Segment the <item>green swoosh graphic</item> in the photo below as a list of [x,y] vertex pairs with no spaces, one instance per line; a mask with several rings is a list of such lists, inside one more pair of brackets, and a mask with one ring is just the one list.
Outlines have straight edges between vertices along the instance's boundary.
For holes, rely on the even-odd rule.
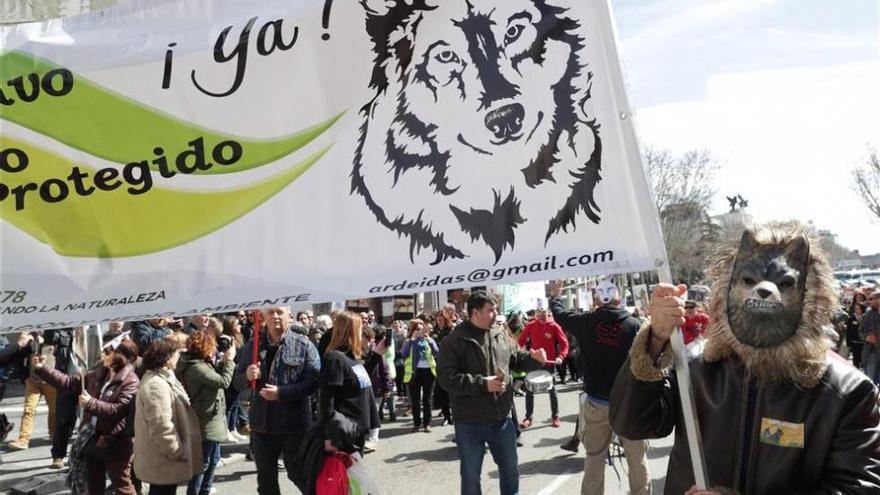
[[[11,106],[0,105],[0,118],[10,121],[52,138],[69,146],[110,161],[123,164],[135,161],[152,160],[157,156],[153,151],[157,146],[162,148],[173,171],[177,155],[191,148],[188,143],[200,137],[204,140],[206,160],[212,163],[211,152],[217,144],[231,139],[243,145],[243,156],[238,162],[228,165],[213,164],[210,169],[193,171],[194,175],[224,174],[249,170],[274,161],[300,149],[322,134],[341,118],[344,112],[316,125],[277,139],[248,139],[219,133],[184,121],[160,111],[141,104],[74,74],[73,90],[62,96],[53,96],[42,91],[34,102],[21,101],[13,88],[7,85],[0,88],[6,98],[16,100]],[[42,80],[45,74],[60,67],[53,63],[24,53],[14,51],[0,55],[0,72],[3,82],[24,75],[26,93],[33,91],[27,76],[33,72]],[[55,77],[55,87],[61,86],[61,78]],[[159,170],[155,164],[150,163],[151,170]],[[233,114],[228,118],[240,118]]]
[[328,146],[312,154],[284,172],[244,187],[211,192],[172,190],[156,186],[141,195],[131,195],[126,190],[129,186],[123,181],[120,187],[112,191],[97,190],[88,196],[79,196],[72,187],[66,200],[52,204],[42,201],[37,191],[27,192],[24,209],[16,211],[13,189],[20,184],[29,183],[43,184],[47,179],[67,177],[74,165],[89,173],[90,181],[94,174],[94,169],[73,163],[47,150],[6,137],[0,137],[0,149],[17,148],[27,153],[31,163],[24,171],[2,174],[3,184],[11,191],[6,198],[0,197],[0,218],[14,225],[41,242],[48,244],[58,253],[64,256],[110,258],[137,256],[162,251],[198,239],[223,227],[253,210],[293,182],[319,160],[333,145]]

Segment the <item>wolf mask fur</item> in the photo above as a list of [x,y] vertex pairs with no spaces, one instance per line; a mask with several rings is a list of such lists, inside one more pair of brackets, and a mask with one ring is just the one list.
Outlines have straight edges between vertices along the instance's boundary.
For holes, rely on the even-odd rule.
[[[361,110],[363,118],[352,174],[352,193],[360,195],[381,225],[410,240],[410,258],[425,248],[433,258],[432,264],[469,255],[473,248],[491,250],[497,263],[503,252],[514,247],[517,229],[528,221],[544,225],[545,243],[555,234],[573,229],[580,212],[595,224],[600,222],[594,189],[600,180],[601,148],[597,122],[588,118],[583,107],[590,97],[591,76],[580,59],[584,40],[575,33],[581,25],[547,0],[361,0],[375,57],[370,86],[376,94]],[[402,201],[400,192],[417,193],[418,202]]]
[[826,354],[830,347],[822,327],[829,324],[833,308],[837,307],[837,298],[833,286],[832,270],[824,255],[802,232],[795,230],[787,232],[764,230],[756,233],[746,231],[739,242],[722,249],[711,271],[714,282],[710,311],[712,319],[708,328],[704,357],[707,362],[716,361],[735,356],[741,360],[752,375],[760,381],[788,381],[803,387],[815,387],[826,370]]

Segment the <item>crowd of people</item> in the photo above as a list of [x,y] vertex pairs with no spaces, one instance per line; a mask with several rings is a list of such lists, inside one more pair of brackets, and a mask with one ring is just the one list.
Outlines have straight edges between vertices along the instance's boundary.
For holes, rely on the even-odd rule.
[[[60,469],[69,464],[74,493],[103,493],[108,478],[113,493],[140,494],[145,481],[151,494],[173,493],[184,484],[188,495],[214,493],[213,476],[221,455],[221,443],[249,442],[248,458],[255,462],[260,494],[278,493],[279,460],[283,462],[289,479],[304,493],[312,492],[316,474],[298,455],[308,432],[318,425],[324,435],[324,451],[369,454],[377,449],[381,422],[398,420],[398,413],[412,421],[413,431],[431,432],[435,408],[439,410],[441,426],[454,424],[449,394],[436,382],[439,345],[454,332],[461,319],[451,303],[433,315],[421,315],[409,321],[395,321],[388,327],[377,324],[373,311],[359,313],[338,311],[317,317],[304,310],[293,316],[286,307],[219,315],[199,314],[187,319],[167,318],[111,323],[105,335],[100,364],[89,370],[77,357],[72,345],[77,328],[23,334],[0,351],[2,364],[22,363],[26,397],[18,438],[5,444],[8,450],[28,450],[37,406],[42,397],[49,408],[48,427],[53,443],[51,468]],[[398,400],[406,400],[405,413],[396,407]],[[3,434],[15,428],[9,422]]]
[[[562,281],[550,282],[548,305],[523,314],[499,315],[496,301],[484,292],[472,293],[463,316],[450,304],[435,313],[383,326],[368,312],[337,311],[316,317],[305,310],[292,315],[286,306],[218,315],[195,315],[187,320],[164,318],[109,325],[99,365],[88,369],[72,351],[76,328],[23,334],[0,351],[0,363],[25,362],[25,400],[18,438],[6,444],[9,450],[29,449],[37,403],[44,397],[48,405],[53,468],[62,469],[69,452],[70,484],[74,493],[103,494],[107,486],[115,494],[172,494],[185,485],[187,495],[215,494],[213,479],[224,442],[248,443],[248,458],[254,462],[259,494],[279,494],[279,462],[283,462],[287,478],[303,493],[314,493],[324,456],[341,455],[359,457],[378,450],[382,423],[408,421],[414,433],[431,431],[434,426],[454,426],[463,495],[481,494],[480,472],[487,449],[498,466],[500,494],[519,493],[518,436],[534,422],[536,393],[530,383],[543,377],[553,383],[582,380],[579,414],[573,437],[560,448],[577,452],[582,445],[586,451],[581,494],[602,494],[609,446],[616,437],[627,461],[630,493],[647,495],[651,490],[646,439],[666,435],[677,420],[654,407],[668,399],[669,388],[651,388],[672,376],[662,370],[671,327],[681,326],[688,349],[699,346],[700,361],[711,320],[704,304],[684,299],[682,289],[659,285],[647,320],[622,307],[617,288],[608,281],[599,285],[593,311],[570,311],[561,297]],[[840,351],[877,382],[880,367],[880,291],[856,292],[840,320],[843,337]],[[561,426],[556,388],[549,386],[550,426]],[[525,394],[525,409],[521,422],[512,397]],[[687,488],[693,481],[682,475],[669,482]],[[868,487],[877,465],[868,468]],[[877,424],[862,425],[876,433]],[[639,416],[648,423],[632,422]]]
[[862,370],[876,384],[880,385],[880,289],[865,288],[854,291],[851,298],[843,300],[843,305],[847,310],[839,312],[838,326],[841,354],[846,358],[851,358],[853,365]]

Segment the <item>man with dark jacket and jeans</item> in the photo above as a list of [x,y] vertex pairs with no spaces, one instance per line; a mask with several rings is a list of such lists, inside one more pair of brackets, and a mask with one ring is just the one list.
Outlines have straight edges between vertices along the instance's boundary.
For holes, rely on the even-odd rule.
[[239,391],[248,386],[250,381],[256,381],[256,392],[251,399],[250,420],[252,448],[257,470],[258,494],[263,495],[278,495],[280,491],[278,481],[278,458],[282,457],[289,478],[302,493],[309,493],[303,468],[295,460],[303,438],[312,425],[310,397],[318,388],[320,372],[320,359],[316,348],[307,337],[289,330],[291,319],[289,307],[274,307],[264,310],[265,330],[259,333],[258,352],[258,363],[252,363],[254,340],[250,339],[242,348],[243,355],[236,368],[233,384]]
[[[624,364],[641,323],[625,309],[620,307],[619,293],[612,283],[604,280],[596,290],[600,305],[594,312],[577,314],[566,310],[560,297],[563,281],[550,282],[550,306],[554,319],[577,340],[580,347],[580,361],[583,383],[579,418],[580,438],[586,452],[581,490],[582,495],[601,495],[604,491],[604,478],[608,447],[612,439],[612,428],[609,422],[608,410],[612,387],[617,373]],[[650,483],[646,456],[647,442],[640,440],[636,441],[620,437],[629,469],[630,492],[634,495],[644,495],[650,493]]]
[[[72,393],[56,389],[55,420],[55,433],[52,438],[51,454],[53,459],[52,468],[57,469],[63,467],[63,460],[67,455],[68,445],[79,416],[79,393]],[[69,328],[44,331],[44,344],[54,346],[55,369],[67,375],[76,376],[81,372],[74,353],[74,328]]]
[[516,428],[511,417],[513,398],[511,370],[526,371],[541,369],[546,361],[546,352],[541,349],[528,352],[519,350],[505,332],[492,328],[497,315],[497,304],[493,298],[480,290],[471,295],[467,303],[469,320],[462,323],[442,343],[438,359],[438,380],[450,397],[460,463],[461,495],[477,495],[481,493],[480,478],[485,450],[487,444],[499,471],[500,493],[504,495],[516,495],[519,489],[518,460],[516,446]]

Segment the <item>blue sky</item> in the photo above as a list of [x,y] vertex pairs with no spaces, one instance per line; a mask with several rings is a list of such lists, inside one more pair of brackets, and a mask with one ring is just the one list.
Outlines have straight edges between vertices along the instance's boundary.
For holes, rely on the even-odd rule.
[[680,151],[696,148],[710,149],[723,164],[716,207],[718,214],[726,208],[725,194],[739,193],[751,200],[750,212],[760,220],[797,218],[838,234],[838,242],[866,253],[880,252],[880,222],[872,220],[849,186],[850,171],[866,157],[868,142],[880,149],[880,43],[878,39],[878,2],[863,0],[773,0],[653,1],[612,0],[631,99],[636,107],[639,135],[643,144]]

